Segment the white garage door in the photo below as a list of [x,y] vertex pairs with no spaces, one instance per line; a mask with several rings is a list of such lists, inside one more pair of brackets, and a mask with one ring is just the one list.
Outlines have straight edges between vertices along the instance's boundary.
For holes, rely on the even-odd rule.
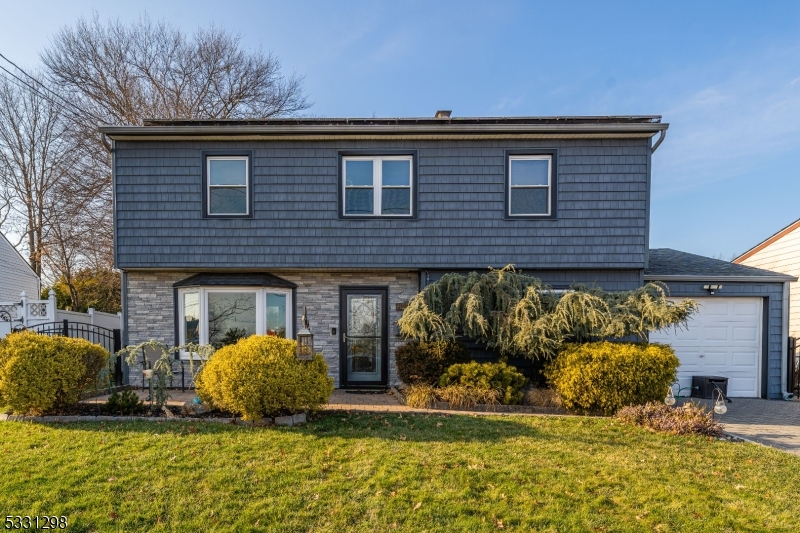
[[689,321],[688,328],[676,330],[671,329],[650,333],[650,341],[672,345],[681,362],[678,372],[678,378],[682,387],[690,387],[692,375],[711,375],[728,377],[728,394],[732,397],[760,397],[761,328],[762,300],[758,298],[731,298],[701,297],[695,299],[700,306],[699,312]]

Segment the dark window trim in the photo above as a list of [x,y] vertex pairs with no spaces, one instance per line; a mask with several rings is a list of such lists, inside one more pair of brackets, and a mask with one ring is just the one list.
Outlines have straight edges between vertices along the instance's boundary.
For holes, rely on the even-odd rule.
[[[253,150],[210,150],[201,152],[202,176],[202,218],[226,219],[253,218],[254,204],[253,200],[254,196],[253,169]],[[207,158],[216,156],[246,156],[248,159],[248,173],[247,178],[248,200],[248,213],[243,215],[223,214],[209,214],[208,197],[208,165]]]
[[[418,216],[419,195],[418,180],[418,169],[419,163],[418,150],[389,149],[391,150],[343,150],[338,152],[337,189],[338,187],[338,220],[416,220]],[[401,156],[399,155],[412,156],[411,197],[411,215],[344,215],[343,170],[343,157],[376,156]]]
[[[390,286],[363,286],[356,285],[352,286],[339,286],[339,333],[338,337],[339,351],[339,388],[385,388],[388,384],[389,373],[388,368],[390,363],[389,346],[390,317],[389,312]],[[382,313],[384,318],[382,326],[382,353],[381,382],[350,381],[345,379],[348,375],[347,366],[346,344],[342,341],[343,335],[346,331],[347,317],[345,293],[372,293],[376,291],[385,291]]]
[[[558,149],[514,149],[512,150],[505,150],[504,173],[504,219],[509,220],[557,220],[558,196]],[[550,190],[550,203],[551,209],[549,215],[510,215],[510,156],[523,156],[525,155],[549,155],[552,159],[551,163]]]

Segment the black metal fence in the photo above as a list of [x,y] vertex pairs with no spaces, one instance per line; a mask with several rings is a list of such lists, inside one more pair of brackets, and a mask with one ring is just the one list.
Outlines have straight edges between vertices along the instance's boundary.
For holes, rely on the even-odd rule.
[[[32,326],[28,329],[37,333],[52,336],[56,335],[74,338],[80,338],[101,346],[112,355],[116,354],[121,348],[121,329],[110,329],[94,325],[69,321],[65,319],[64,321],[44,323]],[[123,382],[123,373],[121,356],[117,355],[113,358],[113,368],[109,369],[115,386],[121,386]]]
[[788,337],[788,359],[787,364],[788,368],[787,377],[787,391],[792,392],[796,397],[800,397],[800,349],[798,349],[798,339],[794,337]]

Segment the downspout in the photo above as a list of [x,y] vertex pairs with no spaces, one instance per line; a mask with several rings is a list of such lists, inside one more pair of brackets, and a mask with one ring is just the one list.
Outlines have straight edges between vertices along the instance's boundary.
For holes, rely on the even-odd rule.
[[652,154],[654,153],[663,141],[666,135],[666,130],[660,130],[660,135],[658,139],[651,149],[650,152]]
[[783,282],[782,318],[781,365],[781,395],[784,400],[793,400],[793,393],[786,389],[787,384],[788,348],[789,316],[790,298],[790,282]]

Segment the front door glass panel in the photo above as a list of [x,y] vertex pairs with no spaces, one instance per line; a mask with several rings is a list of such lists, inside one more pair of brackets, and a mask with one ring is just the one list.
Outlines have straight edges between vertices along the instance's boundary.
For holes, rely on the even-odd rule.
[[382,373],[383,322],[386,318],[382,316],[383,304],[383,294],[346,294],[346,326],[345,339],[347,370],[347,380],[353,382],[380,382]]

